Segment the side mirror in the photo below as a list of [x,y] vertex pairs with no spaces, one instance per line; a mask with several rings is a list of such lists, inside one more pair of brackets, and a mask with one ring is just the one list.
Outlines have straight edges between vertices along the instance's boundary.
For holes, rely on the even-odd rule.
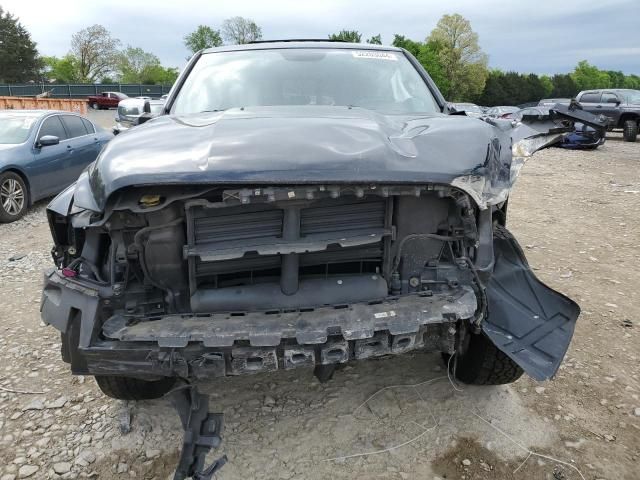
[[143,112],[145,113],[149,113],[150,115],[151,111],[150,102],[147,100],[144,101]]
[[38,141],[36,146],[41,147],[57,145],[60,143],[59,137],[51,135],[43,135]]
[[136,125],[139,125],[145,123],[153,118],[151,115],[145,112],[146,113],[138,117],[137,118],[135,122]]

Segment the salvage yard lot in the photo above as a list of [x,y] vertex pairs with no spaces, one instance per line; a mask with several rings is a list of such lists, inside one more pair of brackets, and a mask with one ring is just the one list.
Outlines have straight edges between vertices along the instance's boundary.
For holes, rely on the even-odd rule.
[[[289,371],[284,374],[234,378],[210,384],[212,410],[224,410],[226,423],[223,447],[212,455],[228,454],[230,462],[223,469],[219,479],[364,479],[579,479],[638,479],[640,456],[640,144],[623,143],[616,133],[597,151],[584,152],[550,149],[540,152],[525,167],[510,200],[508,225],[521,243],[534,270],[547,284],[578,301],[583,309],[570,350],[555,380],[540,385],[525,377],[509,387],[451,387],[437,355],[417,354],[350,364],[326,384],[319,384],[309,371]],[[163,401],[127,405],[102,396],[91,378],[72,377],[61,359],[57,331],[41,326],[38,311],[42,271],[50,266],[50,239],[44,213],[45,202],[35,205],[23,220],[0,226],[0,422],[0,479],[19,477],[46,478],[168,478],[175,463],[182,433],[176,413]],[[91,113],[103,127],[112,126],[114,110]],[[332,458],[388,449],[413,439],[407,446],[379,454],[338,460]],[[424,383],[432,378],[434,382],[383,391],[362,407],[363,402],[383,386]],[[131,414],[130,432],[123,434],[121,428]],[[565,462],[532,455],[527,450]]]

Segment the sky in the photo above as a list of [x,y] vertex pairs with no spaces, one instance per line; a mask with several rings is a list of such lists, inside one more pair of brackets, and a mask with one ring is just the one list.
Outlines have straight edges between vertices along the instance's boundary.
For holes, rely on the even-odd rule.
[[57,0],[53,3],[40,0],[0,0],[0,7],[14,14],[31,33],[42,55],[62,56],[68,52],[72,33],[96,23],[102,24],[126,46],[140,47],[157,55],[165,66],[183,67],[189,53],[183,43],[183,37],[202,23],[218,29],[226,18],[237,15],[253,19],[263,30],[263,39],[303,38],[323,38],[344,28],[360,30],[364,39],[377,34],[382,34],[383,44],[391,44],[395,32],[415,40],[424,40],[443,14],[459,13],[468,19],[478,35],[481,48],[488,54],[490,68],[542,74],[564,73],[572,70],[578,61],[585,59],[603,69],[640,74],[640,0],[447,0],[314,0],[186,0],[166,2],[158,0]]

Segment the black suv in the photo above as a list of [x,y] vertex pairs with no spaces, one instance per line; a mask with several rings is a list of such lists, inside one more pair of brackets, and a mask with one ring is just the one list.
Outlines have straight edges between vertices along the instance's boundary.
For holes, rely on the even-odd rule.
[[638,134],[638,125],[640,121],[640,90],[624,89],[602,89],[600,90],[591,90],[581,91],[576,98],[586,111],[596,114],[604,114],[609,120],[609,129],[622,129],[624,140],[630,142],[635,142]]

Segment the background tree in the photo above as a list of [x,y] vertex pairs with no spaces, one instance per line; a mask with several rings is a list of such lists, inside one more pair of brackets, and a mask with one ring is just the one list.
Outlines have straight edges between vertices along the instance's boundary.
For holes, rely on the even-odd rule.
[[336,41],[340,41],[354,43],[361,43],[362,34],[355,30],[348,30],[344,29],[337,33],[329,35],[329,40]]
[[640,89],[640,76],[632,74],[633,75],[629,75],[625,76],[624,83],[624,88],[635,89]]
[[578,64],[571,75],[579,90],[602,88],[610,88],[611,84],[611,80],[607,72],[599,70],[596,66],[589,64],[586,60],[582,60]]
[[75,83],[79,81],[77,74],[78,69],[76,63],[76,58],[68,53],[65,57],[60,58],[53,56],[46,56],[41,59],[43,64],[42,77],[49,82],[64,83]]
[[416,57],[418,56],[421,48],[422,48],[423,44],[407,38],[403,35],[395,34],[393,41],[391,45],[399,48],[403,48],[410,52],[410,53]]
[[36,47],[36,43],[31,40],[30,34],[19,22],[17,18],[5,11],[0,6],[0,83],[20,83],[37,79],[38,73],[41,66]]
[[372,38],[367,39],[367,43],[370,44],[382,45],[381,35],[379,34],[377,35],[370,37]]
[[222,35],[227,42],[234,44],[243,44],[262,39],[262,30],[253,20],[237,16],[224,20],[222,27]]
[[203,49],[221,46],[223,44],[219,29],[215,30],[208,26],[204,25],[199,25],[195,30],[184,37],[184,44],[190,51],[193,54]]
[[574,98],[577,94],[579,89],[575,82],[570,74],[554,74],[551,79],[553,86],[550,96],[554,98]]
[[149,80],[149,74],[154,67],[162,67],[159,58],[153,54],[145,51],[140,48],[136,48],[129,46],[119,54],[116,68],[119,75],[119,78],[122,83],[147,83]]
[[442,91],[446,98],[453,101],[473,98],[482,92],[486,81],[488,56],[482,52],[478,42],[478,36],[472,29],[469,21],[457,13],[452,15],[444,15],[438,22],[435,28],[428,37],[427,42],[437,47],[439,59],[445,76],[449,83],[448,88]]
[[83,29],[72,36],[71,47],[71,54],[75,57],[78,76],[80,81],[91,83],[108,74],[116,67],[119,56],[118,48],[120,41],[112,37],[109,31],[102,26],[97,24],[90,27]]

